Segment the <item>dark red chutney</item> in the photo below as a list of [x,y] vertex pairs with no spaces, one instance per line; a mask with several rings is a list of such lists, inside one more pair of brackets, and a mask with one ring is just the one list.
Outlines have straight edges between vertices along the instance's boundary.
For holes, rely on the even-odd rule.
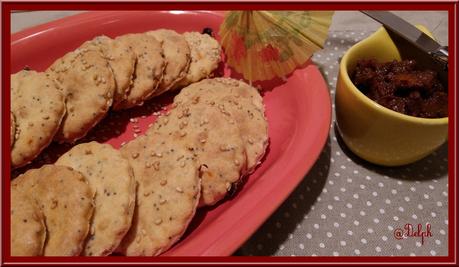
[[447,89],[440,83],[437,73],[431,70],[423,70],[418,67],[415,60],[394,61],[385,63],[379,63],[373,59],[368,60],[359,60],[353,73],[351,78],[356,87],[368,97],[383,106],[403,114],[419,117],[428,118],[439,118],[448,116],[448,96]]

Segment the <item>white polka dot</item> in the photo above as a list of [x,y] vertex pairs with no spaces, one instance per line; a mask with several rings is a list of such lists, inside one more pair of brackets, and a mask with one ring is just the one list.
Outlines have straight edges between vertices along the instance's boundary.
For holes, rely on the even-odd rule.
[[370,180],[373,179],[369,176],[366,176],[365,178],[366,180]]
[[368,206],[372,206],[372,202],[371,201],[367,201],[366,204]]
[[395,229],[390,225],[387,227],[389,231],[393,231]]
[[387,204],[391,204],[391,200],[390,199],[386,199],[385,202]]
[[378,253],[381,252],[381,249],[378,245],[375,249],[377,253],[378,251]]
[[397,244],[396,247],[397,250],[401,250],[402,249],[401,245]]
[[439,207],[442,207],[443,206],[442,202],[439,201],[435,204]]
[[422,210],[423,209],[423,205],[422,204],[418,204],[417,208],[418,206],[418,209]]
[[312,254],[310,255],[314,257],[318,256],[314,253]]
[[361,212],[360,210],[360,215],[363,216],[367,215],[366,214],[363,210]]
[[334,185],[334,182],[331,180],[327,182],[331,185]]
[[418,218],[416,214],[413,214],[412,217],[413,219],[417,219]]
[[316,229],[319,229],[321,227],[317,224],[315,224],[312,226]]
[[340,198],[338,196],[334,196],[334,200],[336,201],[340,201]]
[[372,233],[374,233],[374,230],[372,228],[368,228],[367,231],[367,232],[371,234]]
[[348,235],[352,236],[353,235],[353,231],[349,230],[347,232]]
[[436,188],[432,185],[427,186],[430,188],[428,189],[434,190]]
[[427,199],[431,198],[430,197],[428,194],[424,194],[424,198]]
[[396,193],[397,195],[397,190],[396,189],[392,189],[391,192],[391,193],[395,195]]
[[354,174],[358,174],[360,172],[358,170],[354,170],[353,172]]
[[435,239],[435,243],[438,245],[441,245],[441,241],[437,239],[436,241]]
[[409,256],[416,256],[416,254],[414,253],[410,253]]
[[407,202],[411,201],[410,200],[410,198],[406,196],[405,198],[404,196],[404,200]]
[[322,192],[325,193],[327,193],[329,191],[325,188],[323,188]]
[[431,212],[431,217],[435,218],[436,217],[436,213],[435,212]]
[[422,245],[422,243],[417,241],[416,244],[417,247],[421,247]]
[[300,249],[304,250],[304,244],[300,243],[299,246]]
[[353,221],[354,225],[358,226],[359,225],[359,221],[355,220],[354,219],[354,223]]
[[353,180],[351,178],[347,178],[346,180],[348,183],[352,183]]
[[332,237],[332,233],[331,232],[327,232],[326,234],[328,238],[331,238]]
[[381,181],[380,183],[379,181],[378,186],[382,188],[383,186],[384,188],[384,185]]
[[341,176],[340,175],[340,173],[336,172],[333,174],[337,177]]
[[379,195],[378,194],[375,190],[373,193],[372,191],[372,195],[375,197]]
[[355,249],[354,252],[356,255],[360,255],[360,250],[359,249]]
[[441,233],[439,234],[445,235],[446,234],[445,230],[441,229],[439,232]]
[[330,211],[331,209],[332,211],[333,207],[332,205],[328,205],[327,207]]
[[432,250],[431,249],[430,253],[432,256],[436,256],[436,251]]
[[399,217],[398,216],[394,216],[393,219],[394,221],[398,221],[399,219]]
[[366,188],[365,185],[361,184],[360,187],[361,189],[365,189]]
[[357,194],[353,194],[353,197],[356,199],[360,198],[359,197],[359,195]]
[[333,224],[335,228],[338,228],[339,227],[339,223],[335,222],[333,223],[335,224]]
[[367,244],[367,240],[364,238],[362,238],[361,241],[361,243],[366,244]]
[[351,203],[347,203],[346,206],[348,208],[352,208],[352,204]]
[[326,219],[327,218],[325,214],[321,214],[320,218],[321,216],[321,219]]
[[324,243],[320,243],[319,246],[321,248],[325,248],[325,247]]
[[416,190],[416,188],[414,187],[410,187],[410,190],[413,192],[417,191]]
[[340,215],[342,218],[346,218],[346,214],[344,213],[340,213]]
[[448,225],[448,220],[444,220],[444,224],[447,225]]
[[382,214],[386,213],[385,212],[385,210],[383,209],[379,209],[379,212]]
[[378,224],[380,221],[378,218],[374,218],[373,222],[374,220],[374,223]]
[[312,235],[309,233],[307,233],[306,236],[309,240],[310,239],[312,238]]
[[385,241],[389,240],[388,239],[387,236],[382,236],[382,240]]
[[342,246],[346,246],[346,241],[342,240],[340,242],[341,247]]
[[343,187],[341,187],[340,190],[341,192],[345,192],[347,190]]
[[404,212],[405,211],[403,207],[400,206],[398,209],[400,212]]
[[443,191],[442,193],[446,198],[448,195],[449,194],[445,191]]
[[288,237],[290,239],[294,238],[293,237],[293,234],[289,234]]
[[398,186],[399,185],[402,185],[404,183],[401,181],[397,181]]

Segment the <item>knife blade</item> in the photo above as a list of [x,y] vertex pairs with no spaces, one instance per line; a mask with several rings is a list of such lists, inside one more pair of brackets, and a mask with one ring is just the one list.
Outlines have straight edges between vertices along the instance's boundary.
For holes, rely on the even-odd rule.
[[411,24],[390,12],[386,11],[366,11],[360,11],[363,13],[383,24],[386,28],[400,36],[412,44],[428,54],[435,60],[441,64],[447,69],[448,67],[448,47],[440,45],[440,44],[426,34],[421,31]]

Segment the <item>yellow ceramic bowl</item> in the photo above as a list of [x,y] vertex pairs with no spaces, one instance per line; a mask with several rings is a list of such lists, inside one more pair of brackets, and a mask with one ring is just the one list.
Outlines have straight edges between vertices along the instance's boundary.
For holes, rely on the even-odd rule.
[[[448,130],[448,118],[429,119],[410,116],[393,111],[378,104],[363,94],[352,82],[349,76],[359,59],[375,59],[379,62],[385,62],[401,59],[401,53],[387,31],[382,27],[366,39],[356,44],[347,51],[340,63],[335,101],[338,129],[346,145],[358,156],[368,161],[379,165],[390,166],[396,166],[408,164],[427,156],[447,140]],[[423,26],[417,27],[427,34],[433,36]]]

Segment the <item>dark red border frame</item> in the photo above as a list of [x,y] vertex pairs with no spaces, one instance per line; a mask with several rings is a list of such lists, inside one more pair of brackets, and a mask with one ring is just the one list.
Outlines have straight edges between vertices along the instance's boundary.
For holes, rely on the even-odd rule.
[[[448,256],[430,257],[332,257],[186,257],[106,257],[102,258],[76,257],[11,257],[9,245],[10,233],[10,218],[9,214],[10,196],[8,188],[10,187],[10,151],[8,145],[2,145],[2,219],[2,236],[1,265],[8,265],[55,264],[64,263],[70,265],[81,265],[87,263],[112,265],[119,264],[169,264],[173,263],[194,265],[215,264],[233,265],[238,264],[254,264],[259,265],[265,263],[302,264],[312,263],[353,264],[371,263],[378,265],[398,264],[417,265],[423,264],[432,265],[448,265],[457,263],[457,225],[456,200],[457,184],[455,179],[457,175],[456,117],[457,93],[457,78],[455,74],[457,69],[457,26],[458,2],[453,1],[430,3],[408,2],[404,3],[396,2],[375,3],[371,2],[354,2],[348,3],[327,1],[326,3],[312,2],[305,3],[293,2],[272,3],[250,2],[222,2],[218,3],[188,2],[158,2],[154,3],[136,2],[123,3],[119,2],[110,3],[100,2],[2,2],[2,88],[9,88],[10,79],[10,15],[11,10],[134,10],[138,9],[149,10],[157,10],[180,9],[189,10],[208,9],[212,10],[251,9],[261,9],[268,10],[281,9],[285,10],[306,9],[313,10],[322,9],[345,10],[377,9],[382,10],[441,10],[448,11],[449,19],[449,72],[449,97],[450,103],[456,103],[449,107],[449,161],[448,166],[449,180],[448,199],[449,203],[448,248]],[[9,144],[9,128],[10,90],[2,90],[2,144]]]

